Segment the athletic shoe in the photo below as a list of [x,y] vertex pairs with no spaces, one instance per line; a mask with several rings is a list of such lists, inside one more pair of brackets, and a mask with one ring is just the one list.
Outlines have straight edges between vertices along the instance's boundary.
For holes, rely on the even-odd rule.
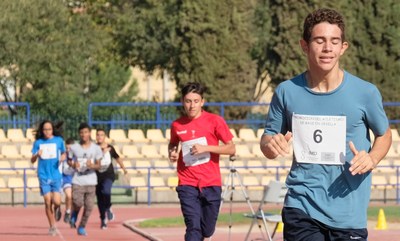
[[75,224],[77,219],[77,215],[76,212],[72,212],[69,223],[70,223],[70,227],[72,228],[76,228],[76,224]]
[[69,223],[71,218],[71,214],[66,212],[65,211],[64,217],[64,221],[65,223]]
[[87,235],[86,231],[84,227],[79,227],[77,230],[78,235],[87,236]]
[[52,236],[56,236],[57,235],[57,231],[56,227],[50,227],[48,233],[48,235]]
[[114,213],[113,213],[111,208],[106,211],[107,217],[108,220],[111,221],[115,219]]
[[102,230],[107,229],[107,223],[106,219],[102,219],[104,220],[101,220],[101,229],[104,229]]
[[55,220],[58,221],[60,220],[62,215],[61,210],[59,205],[54,211]]

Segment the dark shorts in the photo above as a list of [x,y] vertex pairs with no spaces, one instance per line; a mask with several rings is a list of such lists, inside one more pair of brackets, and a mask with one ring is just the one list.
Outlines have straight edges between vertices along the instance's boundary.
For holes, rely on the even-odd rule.
[[191,186],[178,186],[176,189],[180,201],[181,207],[185,222],[186,228],[185,241],[201,241],[206,237],[210,237],[214,232],[221,202],[221,194],[222,190],[220,186],[203,187],[200,192],[199,188]]
[[282,218],[284,225],[284,240],[287,241],[355,241],[353,240],[362,241],[366,241],[368,236],[368,232],[366,228],[364,229],[346,229],[334,228],[326,225],[312,218],[300,209],[295,208],[291,208],[285,207],[282,211]]

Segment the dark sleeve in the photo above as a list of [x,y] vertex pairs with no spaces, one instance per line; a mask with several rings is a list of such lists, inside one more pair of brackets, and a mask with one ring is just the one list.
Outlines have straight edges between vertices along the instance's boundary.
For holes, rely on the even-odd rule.
[[119,156],[115,149],[112,145],[109,145],[110,150],[110,154],[113,159],[118,159],[119,157]]

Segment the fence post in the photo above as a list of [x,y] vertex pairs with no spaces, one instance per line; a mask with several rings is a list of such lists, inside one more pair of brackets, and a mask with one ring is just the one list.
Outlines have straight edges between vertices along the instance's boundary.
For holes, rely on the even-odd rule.
[[26,172],[26,168],[23,169],[23,173],[24,189],[24,208],[28,207],[27,206],[27,181]]
[[400,204],[400,182],[399,184],[400,179],[399,174],[400,176],[400,166],[397,166],[396,169],[396,203],[399,204]]
[[152,205],[151,204],[151,187],[150,174],[151,176],[150,171],[150,167],[148,167],[147,170],[148,171],[147,176],[147,187],[148,193],[147,197],[148,201],[148,206]]
[[156,103],[156,128],[159,129],[160,129],[161,125],[161,118],[160,103]]

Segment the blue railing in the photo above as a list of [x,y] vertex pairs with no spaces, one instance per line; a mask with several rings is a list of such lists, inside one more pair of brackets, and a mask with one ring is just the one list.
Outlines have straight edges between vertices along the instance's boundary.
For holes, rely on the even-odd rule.
[[[162,129],[168,128],[172,121],[176,119],[180,114],[178,109],[181,108],[181,103],[177,102],[158,103],[154,102],[135,103],[129,102],[91,102],[88,107],[88,122],[91,126],[102,125],[106,125],[111,129],[118,127],[116,126],[139,125],[154,125],[155,128]],[[266,110],[251,112],[243,119],[232,119],[226,118],[225,116],[226,108],[231,107],[262,107],[264,108],[269,106],[269,103],[247,102],[206,102],[205,107],[217,108],[220,116],[224,117],[227,123],[233,125],[237,124],[257,128],[264,127]],[[32,119],[30,105],[26,102],[0,102],[0,106],[14,109],[17,109],[17,113],[12,115],[9,110],[6,115],[0,115],[0,125],[2,129],[17,128],[27,129],[31,127]],[[142,118],[133,118],[129,116],[125,116],[121,114],[117,114],[105,120],[101,119],[94,115],[94,109],[99,107],[133,107],[144,108],[149,107],[154,108],[154,113],[148,114]],[[400,107],[400,102],[383,102],[384,107]],[[389,120],[390,124],[400,124],[400,117],[396,117],[396,118]],[[24,113],[19,113],[20,109],[19,107],[24,107]],[[164,110],[171,107],[175,107],[175,110]]]
[[[167,114],[163,112],[163,108],[174,107],[177,109],[181,107],[181,103],[177,102],[158,103],[154,102],[141,103],[123,102],[91,102],[88,107],[88,122],[90,126],[105,125],[110,129],[117,128],[128,129],[127,126],[132,125],[152,125],[156,128],[161,129],[166,129],[179,115],[179,111],[170,110]],[[235,124],[245,125],[256,128],[260,128],[264,126],[265,122],[265,116],[268,110],[262,111],[251,112],[243,119],[230,119],[225,117],[226,107],[268,107],[270,103],[246,102],[206,102],[204,107],[216,107],[220,116],[224,117],[227,124],[237,125]],[[95,109],[98,110],[98,107],[134,107],[141,108],[150,107],[155,109],[153,114],[142,119],[129,117],[121,114],[106,120],[101,120],[94,115]],[[384,102],[384,107],[400,107],[400,102]],[[400,119],[389,119],[390,124],[400,124]]]
[[[146,178],[147,184],[142,186],[136,185],[114,185],[113,188],[133,189],[138,188],[147,188],[147,205],[151,205],[153,203],[151,189],[158,186],[152,185],[151,180],[152,170],[159,169],[168,169],[168,167],[162,168],[163,167],[158,168],[150,167],[144,167],[142,168],[127,168],[129,169],[140,170],[138,169],[146,170],[147,168],[147,173]],[[396,183],[378,184],[386,189],[386,188],[395,186],[396,192],[396,196],[395,198],[397,203],[400,204],[400,166],[380,166],[380,168],[396,168]],[[28,195],[27,188],[28,190],[27,181],[27,177],[26,170],[32,170],[32,168],[0,168],[0,170],[23,170],[23,183],[24,183],[23,187],[15,187],[15,189],[19,189],[23,188],[23,203],[24,207],[27,207],[28,201]],[[283,169],[287,170],[290,167],[286,166],[277,165],[275,166],[253,166],[251,167],[235,166],[235,169],[238,169],[238,173],[242,169],[254,168],[269,169],[275,170],[275,176],[276,180],[280,180],[280,170]],[[11,205],[15,205],[14,200],[13,199]],[[12,190],[12,195],[14,198],[14,190]],[[28,187],[31,188],[39,188],[37,187]],[[225,167],[223,168],[229,169],[229,167]],[[371,186],[379,186],[373,184]]]
[[[159,129],[163,126],[169,126],[179,115],[178,110],[174,113],[169,113],[163,114],[162,111],[163,108],[172,107],[181,107],[181,103],[177,102],[160,103],[152,102],[143,103],[121,102],[94,102],[89,104],[88,109],[88,124],[92,126],[101,125],[107,125],[111,129],[115,128],[119,125],[141,125],[145,124],[150,125],[155,125],[155,128]],[[134,119],[124,119],[118,118],[110,120],[99,120],[94,117],[94,108],[98,107],[152,107],[155,111],[154,115],[147,119],[142,120]],[[206,102],[205,105],[207,107],[217,107],[220,116],[225,116],[225,109],[228,107],[256,107],[269,106],[269,103],[245,102]],[[259,116],[262,118],[248,118],[240,120],[232,120],[226,119],[227,124],[231,124],[264,125],[264,116]]]
[[[11,114],[11,112],[7,110],[7,115],[1,115],[0,118],[0,125],[3,129],[16,128],[20,128],[24,130],[25,130],[31,126],[30,121],[31,116],[31,112],[29,103],[23,102],[0,102],[0,106],[8,108],[10,108],[16,112],[15,114]],[[23,114],[19,113],[19,108],[16,107],[24,107],[25,110]]]

